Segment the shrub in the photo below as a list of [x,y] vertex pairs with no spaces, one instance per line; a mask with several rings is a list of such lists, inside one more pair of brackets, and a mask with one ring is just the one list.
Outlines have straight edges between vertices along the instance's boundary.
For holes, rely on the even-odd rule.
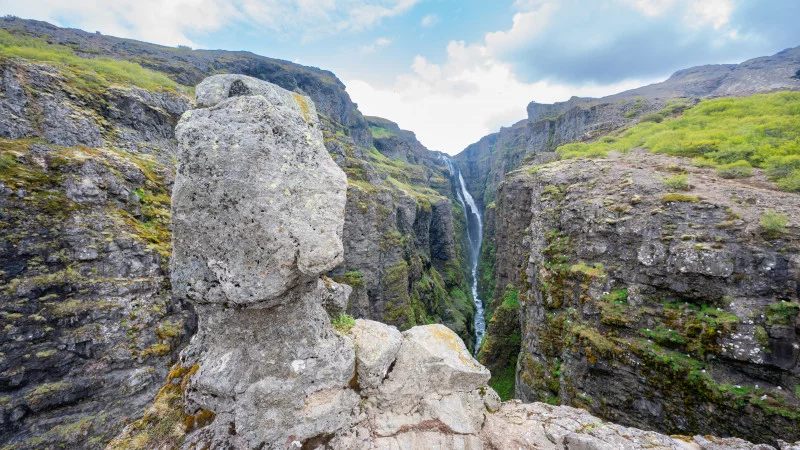
[[722,177],[730,179],[737,178],[742,178],[751,177],[752,166],[746,160],[740,160],[729,164],[722,165],[717,168],[717,174]]
[[660,123],[664,120],[664,116],[662,114],[658,113],[652,113],[644,116],[640,119],[643,122],[651,122]]
[[768,158],[764,165],[765,172],[769,178],[774,180],[786,177],[790,175],[795,171],[800,170],[800,155],[787,155],[783,156],[777,156]]
[[689,190],[690,188],[687,175],[685,174],[680,174],[664,179],[664,182],[668,189],[673,190]]
[[800,169],[797,169],[787,176],[777,181],[777,186],[782,190],[790,192],[800,192]]
[[714,168],[718,166],[718,163],[711,159],[703,157],[697,157],[692,160],[691,165],[695,167],[702,168]]
[[778,213],[773,210],[766,210],[761,218],[760,225],[768,235],[777,235],[787,232],[786,226],[788,222],[788,218],[785,214]]
[[662,202],[666,203],[677,202],[687,202],[694,203],[699,201],[699,198],[697,197],[684,194],[674,193],[670,193],[672,194],[667,194],[662,197]]
[[348,333],[355,324],[355,319],[351,316],[347,314],[341,314],[337,317],[331,321],[332,326],[338,331],[342,333]]

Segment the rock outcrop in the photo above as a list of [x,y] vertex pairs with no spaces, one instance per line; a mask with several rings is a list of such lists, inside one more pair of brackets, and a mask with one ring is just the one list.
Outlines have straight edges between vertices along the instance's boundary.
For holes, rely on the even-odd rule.
[[[161,393],[177,391],[176,415],[155,406],[142,420],[132,425],[108,446],[113,449],[165,447],[251,449],[384,449],[417,448],[466,449],[500,448],[607,449],[625,448],[712,449],[722,448],[767,449],[738,439],[671,437],[605,423],[582,410],[539,404],[501,403],[497,394],[486,384],[491,374],[472,357],[463,342],[451,329],[441,325],[418,326],[401,333],[389,325],[360,319],[348,324],[337,318],[336,330],[322,305],[338,288],[329,278],[314,278],[341,261],[341,255],[329,252],[326,240],[295,240],[293,259],[253,258],[234,249],[256,247],[265,238],[280,244],[282,234],[303,231],[294,220],[302,218],[329,226],[318,231],[337,237],[342,234],[345,182],[342,174],[331,173],[327,188],[331,197],[327,205],[314,205],[315,188],[295,187],[294,201],[283,203],[276,212],[250,208],[270,201],[289,182],[280,172],[249,172],[217,154],[259,155],[264,164],[296,165],[300,160],[312,167],[335,167],[326,153],[314,151],[322,146],[316,123],[302,115],[304,100],[263,83],[254,91],[274,94],[231,97],[205,109],[186,112],[177,132],[184,147],[180,159],[173,205],[175,221],[174,286],[189,286],[199,272],[206,285],[261,286],[258,296],[246,290],[178,289],[177,293],[195,303],[199,319],[198,332],[181,355],[181,361]],[[247,220],[256,225],[241,239],[207,243],[217,247],[218,260],[193,241],[209,229],[231,234]],[[244,186],[258,189],[275,184],[278,191],[266,197],[242,197],[234,195]],[[235,204],[207,202],[198,206],[194,194],[237,199]],[[271,273],[288,269],[289,284],[272,284]],[[282,136],[302,136],[306,139],[274,141],[275,129],[282,129]],[[313,264],[302,266],[298,263],[301,254],[313,255]],[[198,272],[177,270],[191,263]],[[158,415],[184,417],[181,423]],[[199,162],[206,170],[194,170]],[[214,219],[206,213],[219,212]]]
[[[713,170],[690,167],[685,159],[636,151],[603,159],[561,161],[513,172],[499,190],[497,236],[504,259],[497,264],[498,281],[519,289],[521,324],[521,352],[517,363],[516,396],[525,401],[549,401],[586,408],[606,419],[632,426],[682,434],[694,432],[743,437],[758,442],[800,439],[800,404],[797,393],[800,346],[800,266],[796,212],[800,207],[798,195],[778,191],[760,172],[746,182],[722,179]],[[663,181],[672,173],[686,171],[691,189],[684,194],[671,193]],[[780,234],[761,228],[760,221],[768,214],[783,214],[789,222]]]
[[[375,137],[339,81],[332,73],[242,52],[203,51],[169,48],[9,17],[0,18],[0,28],[14,38],[21,37],[54,52],[89,57],[110,57],[127,72],[130,60],[160,72],[147,72],[143,80],[104,75],[82,65],[29,60],[0,53],[0,327],[5,331],[0,342],[0,447],[31,448],[53,445],[99,448],[130,419],[139,416],[156,393],[169,367],[195,330],[194,313],[187,303],[172,296],[168,260],[172,251],[170,206],[178,147],[174,129],[183,112],[192,106],[188,88],[213,72],[245,73],[269,80],[299,95],[311,96],[325,147],[349,178],[345,214],[347,227],[341,247],[345,262],[327,275],[351,283],[355,293],[347,299],[348,285],[325,291],[324,309],[335,315],[346,310],[360,317],[389,321],[405,329],[421,323],[444,322],[470,343],[473,310],[466,281],[466,265],[461,261],[463,228],[453,204],[446,169],[434,163],[439,158],[398,128],[397,138]],[[386,141],[380,148],[390,154],[394,145],[410,152],[405,160],[391,160],[373,148],[375,140]],[[304,177],[302,169],[292,166],[293,176]],[[160,81],[148,86],[148,77]],[[308,282],[304,274],[296,282]]]

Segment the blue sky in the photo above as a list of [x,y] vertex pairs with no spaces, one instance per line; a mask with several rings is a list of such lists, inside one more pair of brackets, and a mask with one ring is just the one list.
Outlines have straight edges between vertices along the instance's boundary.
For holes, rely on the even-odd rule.
[[244,50],[332,70],[348,87],[348,91],[365,114],[384,116],[417,133],[422,143],[433,149],[456,153],[486,134],[524,118],[526,103],[562,101],[573,95],[600,96],[664,79],[676,70],[700,64],[737,62],[800,45],[800,0],[281,0],[25,0],[0,0],[0,12],[77,28],[168,45]]

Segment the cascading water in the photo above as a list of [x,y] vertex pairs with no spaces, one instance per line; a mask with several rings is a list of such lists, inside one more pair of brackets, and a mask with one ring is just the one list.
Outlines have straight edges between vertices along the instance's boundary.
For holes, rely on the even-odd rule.
[[456,186],[456,196],[464,211],[467,224],[467,237],[470,244],[470,258],[472,281],[471,288],[476,308],[474,323],[476,338],[475,353],[479,349],[484,336],[486,327],[483,304],[478,294],[478,266],[483,234],[483,226],[481,216],[474,199],[467,189],[462,174],[455,164],[448,157],[441,155],[447,167]]

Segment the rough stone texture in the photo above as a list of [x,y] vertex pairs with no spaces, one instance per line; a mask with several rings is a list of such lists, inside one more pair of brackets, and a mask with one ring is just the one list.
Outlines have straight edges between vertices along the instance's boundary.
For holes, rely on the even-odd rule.
[[[172,129],[190,100],[175,93],[146,93],[134,88],[101,86],[89,91],[55,67],[4,58],[0,59],[0,146],[4,164],[0,172],[0,339],[0,448],[98,448],[119,431],[122,420],[139,416],[161,386],[171,363],[194,329],[194,316],[188,305],[172,297],[169,285],[169,206],[163,207],[174,175],[170,163],[177,147]],[[51,144],[74,145],[78,147],[58,147]]]
[[666,436],[654,432],[625,427],[605,422],[580,409],[563,406],[553,406],[541,403],[522,404],[518,401],[505,402],[497,413],[488,415],[481,437],[486,447],[498,449],[585,450],[635,450],[643,448],[685,450],[745,449],[760,450],[769,450],[775,448],[768,445],[755,445],[743,440],[730,438],[726,439],[709,436]]
[[[517,371],[517,397],[527,401],[548,399],[587,408],[606,419],[627,425],[683,434],[700,433],[742,437],[757,442],[776,443],[776,439],[798,439],[798,400],[794,390],[799,381],[800,331],[798,296],[800,276],[797,214],[800,196],[776,190],[759,171],[745,182],[720,179],[713,170],[690,167],[684,159],[635,151],[628,155],[596,160],[554,162],[532,173],[526,167],[512,174],[499,192],[497,237],[510,248],[498,249],[498,283],[508,281],[520,289],[522,345]],[[693,189],[684,194],[700,198],[698,202],[664,202],[667,190],[662,180],[676,171],[687,171]],[[773,209],[789,217],[789,232],[771,238],[758,224],[766,209]],[[522,212],[518,205],[530,205]]]
[[[219,76],[210,78],[197,87],[197,94],[209,108],[189,111],[183,116],[176,133],[182,146],[173,196],[173,241],[172,276],[175,292],[192,300],[198,307],[198,332],[182,355],[184,367],[199,366],[185,392],[187,412],[206,410],[216,413],[210,440],[213,446],[225,441],[232,428],[250,448],[266,442],[267,448],[280,448],[279,443],[306,442],[341,429],[360,397],[348,385],[355,376],[355,352],[350,340],[335,332],[322,305],[332,294],[325,281],[317,277],[341,263],[346,179],[325,150],[312,100],[245,76]],[[220,97],[220,88],[233,98]]]
[[[214,107],[186,112],[175,132],[184,150],[180,153],[173,197],[173,231],[174,253],[172,267],[173,287],[178,294],[202,303],[271,306],[285,302],[282,295],[289,289],[340,264],[344,258],[341,238],[344,216],[346,177],[325,151],[314,105],[311,100],[260,80],[237,76],[253,86],[253,92],[264,92],[268,95],[238,96],[225,100]],[[218,88],[217,81],[224,83],[231,76],[214,76],[197,86],[198,96]],[[243,241],[251,242],[251,246],[241,246]]]
[[401,333],[394,327],[368,320],[358,319],[354,327],[350,330],[349,335],[353,341],[356,351],[356,369],[358,373],[359,388],[366,390],[375,389],[383,382],[396,358],[403,339]]
[[300,288],[287,293],[285,305],[267,309],[222,309],[211,305],[198,308],[199,331],[182,355],[185,365],[200,365],[186,390],[187,411],[208,410],[216,412],[214,442],[224,442],[231,427],[253,447],[265,441],[271,449],[278,443],[292,441],[304,442],[318,436],[332,433],[344,426],[352,409],[361,398],[348,385],[355,375],[355,355],[352,342],[332,329],[329,317],[320,305],[325,288],[320,280],[315,289],[305,292]]

